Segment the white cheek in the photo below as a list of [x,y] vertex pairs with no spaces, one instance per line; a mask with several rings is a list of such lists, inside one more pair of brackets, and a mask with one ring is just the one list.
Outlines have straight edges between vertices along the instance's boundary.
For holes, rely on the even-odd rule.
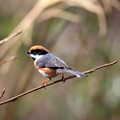
[[32,54],[29,55],[33,58],[36,58],[36,56]]
[[45,55],[36,55],[36,59],[39,59],[43,57]]
[[30,54],[30,56],[36,59],[39,59],[43,57],[43,55],[36,55]]

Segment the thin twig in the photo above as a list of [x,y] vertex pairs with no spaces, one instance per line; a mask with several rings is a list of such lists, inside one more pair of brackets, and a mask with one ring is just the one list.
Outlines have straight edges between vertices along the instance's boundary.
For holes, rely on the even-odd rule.
[[1,62],[0,61],[0,65],[5,64],[5,63],[15,59],[19,57],[17,56],[13,56],[9,58],[8,59]]
[[[27,91],[16,96],[1,102],[0,101],[0,105],[6,104],[7,103],[16,101],[17,99],[30,93],[35,91],[49,86],[60,82],[64,82],[63,81],[61,78],[60,80],[54,81],[47,84],[47,86],[44,85],[40,86],[37,87]],[[85,74],[91,73],[99,69],[109,66],[116,64],[118,61],[117,60],[111,63],[105,64],[101,66],[97,67],[87,71],[83,72]],[[72,76],[71,76],[64,78],[64,80],[68,80],[72,78],[73,78],[77,77],[74,75]]]
[[102,65],[93,69],[83,72],[85,74],[91,73],[95,71],[96,70],[100,69],[104,67],[110,66],[115,64],[119,61],[117,60],[115,61],[113,61],[113,62]]
[[0,100],[2,98],[6,90],[5,88],[4,88],[0,96]]
[[6,38],[0,41],[0,45],[1,44],[8,41],[9,40],[14,37],[17,36],[23,32],[24,31],[20,30],[19,31]]

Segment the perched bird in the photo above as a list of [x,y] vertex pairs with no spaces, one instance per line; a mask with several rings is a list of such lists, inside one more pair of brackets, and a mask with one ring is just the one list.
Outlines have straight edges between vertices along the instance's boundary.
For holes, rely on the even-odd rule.
[[69,67],[64,61],[50,53],[47,49],[42,46],[38,45],[35,46],[31,47],[27,53],[34,61],[34,65],[37,70],[44,76],[48,78],[48,79],[43,82],[42,81],[42,85],[46,85],[45,83],[49,80],[50,80],[54,77],[60,74],[62,74],[62,78],[65,83],[64,76],[64,72],[66,72],[76,75],[76,76],[81,78],[86,77],[88,76],[84,74],[74,70]]

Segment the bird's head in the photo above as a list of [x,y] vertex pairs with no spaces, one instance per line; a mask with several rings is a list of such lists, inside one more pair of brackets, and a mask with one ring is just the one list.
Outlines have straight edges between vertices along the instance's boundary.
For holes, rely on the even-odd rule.
[[31,47],[28,52],[25,53],[31,56],[30,57],[34,60],[38,59],[45,55],[46,54],[50,52],[45,48],[43,46],[37,45],[32,47]]

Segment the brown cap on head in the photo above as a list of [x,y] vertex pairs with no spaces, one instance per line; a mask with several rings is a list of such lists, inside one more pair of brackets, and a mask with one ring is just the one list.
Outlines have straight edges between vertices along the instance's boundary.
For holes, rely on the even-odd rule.
[[36,46],[31,47],[29,51],[35,50],[39,49],[37,50],[43,50],[47,52],[49,52],[47,49],[42,46],[38,45],[34,45]]

